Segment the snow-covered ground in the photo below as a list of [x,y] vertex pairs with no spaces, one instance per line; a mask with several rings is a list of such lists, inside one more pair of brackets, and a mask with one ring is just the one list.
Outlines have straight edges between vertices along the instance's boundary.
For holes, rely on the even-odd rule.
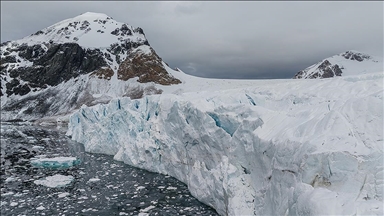
[[318,80],[230,80],[206,79],[189,76],[181,72],[169,71],[172,75],[181,80],[184,84],[162,87],[164,94],[148,96],[141,99],[117,98],[106,104],[101,104],[91,107],[84,106],[70,117],[68,133],[75,140],[84,144],[87,151],[114,155],[115,159],[148,170],[171,175],[186,183],[193,195],[203,202],[213,206],[221,215],[284,215],[289,214],[312,215],[370,214],[383,216],[383,72]]

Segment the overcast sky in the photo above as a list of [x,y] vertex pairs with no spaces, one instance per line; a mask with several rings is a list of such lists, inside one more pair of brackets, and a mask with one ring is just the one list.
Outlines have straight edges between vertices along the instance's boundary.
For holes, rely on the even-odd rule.
[[70,2],[47,1],[37,2],[31,1],[21,2],[1,1],[1,42],[22,38],[62,20],[76,16],[88,11],[93,12],[105,13],[118,21],[127,23],[135,27],[142,27],[149,42],[162,59],[172,67],[180,67],[185,73],[206,77],[229,78],[290,78],[297,72],[327,57],[349,50],[357,50],[372,55],[383,56],[383,2],[279,2],[275,1],[269,2],[256,1],[252,2],[195,2],[176,1],[164,2],[124,2],[82,1]]

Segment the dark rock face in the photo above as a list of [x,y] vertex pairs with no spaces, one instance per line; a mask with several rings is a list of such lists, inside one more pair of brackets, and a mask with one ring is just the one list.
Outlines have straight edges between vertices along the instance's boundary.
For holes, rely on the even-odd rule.
[[[341,68],[337,65],[338,64],[333,65],[327,60],[325,60],[317,67],[316,72],[305,78],[313,79],[320,78],[328,78],[336,76],[341,76],[342,72]],[[295,79],[299,79],[304,78],[306,71],[304,70],[300,71],[294,76]]]
[[361,62],[363,61],[372,58],[369,56],[364,54],[352,52],[350,51],[348,51],[341,55],[346,59],[353,60],[355,60]]
[[[1,63],[2,67],[5,63],[17,63],[16,58],[15,56],[6,56],[6,57],[1,59]],[[4,53],[4,55],[7,55],[7,53]]]
[[327,60],[324,60],[318,67],[318,72],[317,72],[313,74],[308,78],[313,79],[320,77],[321,78],[328,78],[336,76],[341,76],[342,72],[338,65],[337,64],[333,65]]
[[[85,74],[101,68],[108,65],[99,49],[84,49],[75,43],[66,43],[64,44],[51,44],[45,52],[41,45],[27,46],[25,44],[12,49],[9,51],[17,51],[19,56],[25,60],[33,63],[33,65],[29,67],[15,67],[7,70],[7,64],[16,62],[15,56],[7,56],[1,59],[1,74],[9,73],[10,76],[14,81],[7,83],[7,95],[16,94],[23,95],[28,93],[32,87],[44,88],[48,85],[54,86],[68,80],[81,74]],[[18,84],[18,80],[28,83],[21,86]]]
[[145,35],[143,29],[142,29],[139,27],[138,27],[134,29],[134,32],[137,32],[141,34]]
[[110,33],[117,36],[127,36],[132,35],[132,31],[130,30],[126,24],[124,24],[120,27],[122,28],[117,28],[113,31]]
[[141,53],[131,53],[127,59],[121,63],[118,72],[118,79],[124,80],[124,81],[135,77],[139,77],[138,82],[145,83],[150,82],[154,82],[158,84],[165,85],[177,84],[181,83],[181,81],[169,75],[163,66],[161,58],[152,50],[152,53],[148,55]]
[[303,69],[302,71],[297,72],[293,78],[294,79],[302,79],[304,74],[304,73]]
[[320,71],[316,73],[309,77],[312,78],[319,78],[317,77],[325,78],[329,78],[334,76],[333,68],[336,67],[338,68],[338,65],[332,66],[332,65],[328,60],[324,60],[323,63],[319,65],[317,69]]
[[141,43],[129,41],[125,41],[125,42],[121,44],[115,43],[110,46],[107,50],[112,54],[115,55],[124,54],[129,50],[134,49],[142,45],[146,45],[150,46],[148,42],[149,41],[145,41]]
[[[339,65],[336,65],[328,67],[323,70],[323,75],[322,73],[321,78],[328,78],[336,76],[341,76],[341,72],[342,73],[339,67],[337,66]],[[312,76],[320,77],[321,76],[317,73]]]
[[30,61],[36,61],[39,57],[40,59],[45,52],[45,50],[39,45],[28,46],[24,44],[17,49],[19,56]]

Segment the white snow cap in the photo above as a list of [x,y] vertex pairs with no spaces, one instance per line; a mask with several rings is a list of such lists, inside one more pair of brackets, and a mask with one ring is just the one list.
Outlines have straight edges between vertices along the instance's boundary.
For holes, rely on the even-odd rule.
[[61,21],[22,39],[15,42],[20,44],[25,43],[31,46],[37,44],[45,43],[49,41],[56,43],[77,43],[81,46],[87,48],[105,48],[115,43],[123,43],[127,41],[136,42],[143,42],[147,40],[142,32],[139,28],[135,28],[127,24],[113,20],[113,18],[107,15],[102,13],[87,12],[78,16]]
[[319,66],[321,66],[326,60],[333,66],[338,65],[342,72],[341,76],[359,75],[361,74],[374,73],[383,71],[383,58],[376,56],[372,56],[359,51],[354,50],[350,50],[345,52],[332,56],[321,61],[308,67],[302,71],[301,78],[309,78],[313,75],[317,73],[322,76],[323,71],[319,70]]
[[108,18],[112,19],[113,18],[103,13],[90,12],[86,12],[82,14],[78,16],[77,16],[74,18],[73,19],[101,19],[106,19]]

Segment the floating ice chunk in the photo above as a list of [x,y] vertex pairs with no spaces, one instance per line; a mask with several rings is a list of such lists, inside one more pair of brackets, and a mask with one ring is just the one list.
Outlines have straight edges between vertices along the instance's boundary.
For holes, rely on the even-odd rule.
[[168,187],[167,190],[176,190],[178,188],[176,187]]
[[139,210],[142,212],[148,212],[150,210],[155,208],[155,206],[151,206],[153,205],[147,207],[147,208]]
[[38,185],[41,185],[52,188],[63,187],[64,187],[70,184],[74,179],[74,177],[72,176],[63,176],[65,175],[55,174],[57,175],[47,177],[42,179],[43,180],[35,180],[34,183]]
[[1,194],[1,196],[9,196],[14,194],[14,192],[9,192]]
[[75,157],[55,157],[53,158],[47,158],[35,159],[31,160],[31,165],[35,167],[42,168],[50,168],[54,169],[61,168],[68,168],[76,165],[80,163],[80,160]]
[[16,178],[12,177],[7,177],[9,178],[5,179],[5,182],[10,182],[16,180]]
[[62,193],[58,194],[58,197],[61,198],[65,197],[71,194],[67,192]]
[[24,195],[23,193],[19,193],[19,192],[15,194],[14,197],[20,197]]
[[138,190],[145,189],[145,187],[143,186],[139,186],[135,189]]
[[89,182],[96,182],[101,180],[98,178],[92,178],[87,181]]
[[46,208],[42,206],[40,206],[35,209],[37,210],[44,210]]
[[14,207],[12,206],[17,206],[18,204],[18,202],[12,202],[11,201],[10,206]]

